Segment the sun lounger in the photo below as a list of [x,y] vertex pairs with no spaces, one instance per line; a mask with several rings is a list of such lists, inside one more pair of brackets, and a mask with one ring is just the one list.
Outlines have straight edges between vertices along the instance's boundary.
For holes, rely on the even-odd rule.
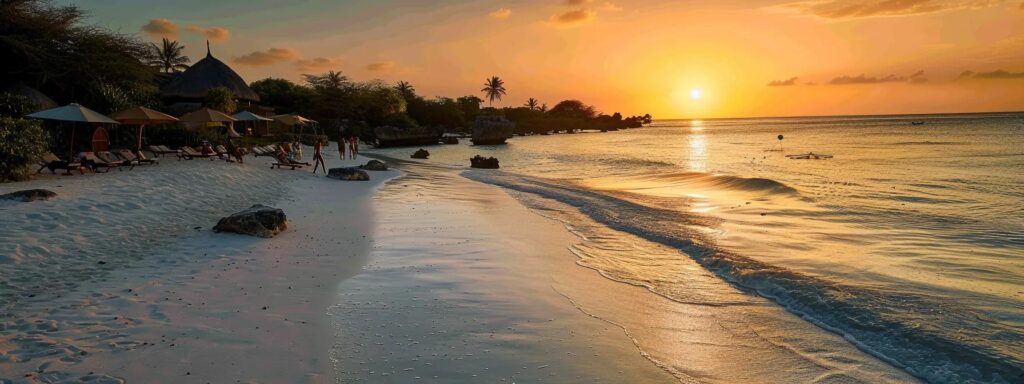
[[292,170],[294,170],[297,168],[302,168],[303,166],[302,164],[286,163],[275,162],[271,164],[271,169],[278,168],[278,169],[282,169],[282,167],[288,167]]
[[141,151],[138,155],[129,150],[125,149],[121,149],[116,153],[122,158],[131,161],[138,165],[147,164],[156,164],[158,160],[145,158],[144,156],[141,156]]
[[149,145],[148,148],[149,150],[158,156],[169,154],[178,154],[178,150],[173,150],[165,146],[161,145]]
[[98,159],[111,164],[117,164],[120,171],[121,167],[129,167],[130,171],[137,163],[129,159],[124,158],[115,153],[107,151],[102,152],[95,152],[95,154]]
[[217,157],[217,154],[204,154],[199,152],[192,148],[187,146],[183,146],[178,154],[179,159],[191,160],[195,158],[208,158]]
[[39,162],[40,167],[37,171],[37,175],[44,169],[48,169],[55,174],[57,169],[62,169],[66,171],[65,174],[70,175],[72,170],[78,170],[80,174],[84,174],[83,168],[81,164],[76,162],[70,162],[62,160],[52,153],[48,151]]
[[[119,168],[119,163],[111,163],[98,158],[96,154],[92,152],[82,152],[82,161],[83,165],[89,168],[94,172],[108,172],[112,168]],[[102,171],[98,170],[101,168],[105,169]]]

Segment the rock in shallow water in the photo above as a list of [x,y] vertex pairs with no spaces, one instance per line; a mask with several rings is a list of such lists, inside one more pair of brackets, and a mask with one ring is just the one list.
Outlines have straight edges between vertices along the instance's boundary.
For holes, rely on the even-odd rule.
[[340,180],[353,181],[366,181],[370,180],[368,173],[357,168],[349,167],[344,168],[333,168],[328,171],[327,177]]
[[412,156],[411,154],[411,158],[418,159],[427,159],[430,155],[430,154],[427,150],[421,148],[421,149],[417,150]]
[[39,200],[47,200],[57,195],[56,193],[48,190],[40,189],[32,189],[30,190],[26,190],[18,191],[6,194],[0,195],[0,200],[14,200],[24,202],[29,202]]
[[470,159],[472,168],[495,169],[499,169],[499,162],[497,158],[491,157],[485,158],[479,155],[477,155]]
[[378,160],[371,160],[364,165],[361,165],[359,168],[366,170],[373,171],[387,171],[389,167],[385,163]]
[[287,229],[287,219],[285,213],[280,209],[257,204],[246,210],[236,213],[228,217],[222,218],[213,229],[216,233],[225,232],[242,234],[266,238],[270,238]]

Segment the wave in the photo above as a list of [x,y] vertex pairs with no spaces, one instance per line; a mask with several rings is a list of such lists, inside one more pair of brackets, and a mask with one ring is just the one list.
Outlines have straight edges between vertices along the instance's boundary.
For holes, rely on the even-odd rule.
[[772,179],[755,177],[751,178],[729,175],[713,174],[698,172],[680,172],[642,177],[651,180],[657,180],[665,182],[693,184],[706,187],[730,191],[753,192],[765,192],[773,194],[800,195],[798,190],[783,183]]
[[[642,205],[560,181],[532,178],[498,171],[492,172],[467,171],[462,174],[470,179],[564,203],[594,220],[615,230],[632,234],[653,242],[679,249],[705,268],[740,288],[756,292],[822,328],[841,335],[859,348],[924,380],[937,383],[960,383],[977,382],[1010,383],[1024,377],[1024,365],[1019,359],[1024,340],[1014,328],[938,296],[925,293],[898,292],[866,286],[856,286],[801,273],[719,249],[713,241],[694,227],[707,223],[702,216]],[[725,181],[732,182],[773,185],[762,181]],[[987,327],[976,327],[977,320],[983,320]],[[699,176],[675,175],[685,179]]]

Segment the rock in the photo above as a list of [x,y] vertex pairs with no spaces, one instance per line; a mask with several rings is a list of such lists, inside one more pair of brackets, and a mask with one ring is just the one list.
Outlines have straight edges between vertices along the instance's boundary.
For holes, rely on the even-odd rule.
[[442,142],[443,144],[452,145],[459,144],[459,140],[457,137],[451,136],[447,136],[442,138]]
[[221,219],[213,229],[217,233],[226,232],[242,234],[266,238],[270,238],[287,229],[287,217],[281,209],[256,204],[250,208]]
[[56,193],[48,190],[40,189],[32,189],[26,190],[18,191],[2,195],[0,195],[0,200],[14,200],[24,202],[30,202],[40,200],[47,200],[57,195]]
[[472,168],[495,169],[499,169],[499,160],[493,157],[485,158],[479,155],[477,155],[470,159]]
[[359,168],[366,170],[373,171],[387,171],[389,167],[385,163],[378,160],[371,160],[363,166],[362,164]]
[[329,170],[327,177],[339,180],[354,181],[366,181],[370,180],[368,173],[357,168],[351,167],[346,167],[344,168],[333,168]]
[[505,144],[507,139],[513,136],[515,124],[501,116],[488,116],[480,115],[474,121],[471,140],[474,145],[498,145]]
[[420,148],[422,149],[417,150],[411,157],[411,158],[418,159],[427,159],[430,155],[430,154],[427,150]]

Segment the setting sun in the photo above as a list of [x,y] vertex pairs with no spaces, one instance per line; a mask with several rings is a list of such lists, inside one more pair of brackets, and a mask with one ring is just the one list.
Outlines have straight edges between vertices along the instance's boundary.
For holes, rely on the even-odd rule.
[[702,90],[698,88],[694,88],[690,90],[690,98],[694,100],[699,100],[702,96]]

